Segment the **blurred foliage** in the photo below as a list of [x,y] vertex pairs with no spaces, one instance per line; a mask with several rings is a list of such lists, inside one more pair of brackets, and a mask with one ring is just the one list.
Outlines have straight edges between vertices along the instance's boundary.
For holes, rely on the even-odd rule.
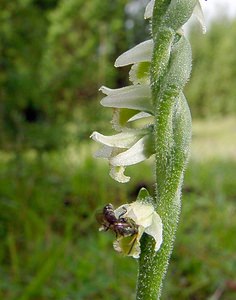
[[194,117],[206,117],[216,115],[236,115],[236,91],[235,86],[236,68],[235,43],[234,43],[236,36],[236,21],[227,19],[214,20],[205,36],[195,27],[192,29],[191,36],[191,41],[193,52],[193,70],[191,79],[186,89],[186,93]]
[[[18,0],[12,1],[2,0],[0,14],[0,132],[0,147],[6,150],[13,150],[19,152],[32,148],[41,151],[48,151],[65,146],[69,138],[73,138],[68,130],[68,121],[78,124],[78,131],[84,126],[79,118],[82,105],[86,106],[98,97],[98,87],[103,84],[113,87],[118,87],[128,84],[127,68],[114,69],[113,63],[118,55],[142,40],[149,39],[149,32],[148,21],[143,21],[143,14],[146,0],[138,2],[133,0],[95,0],[91,1],[73,0]],[[220,20],[213,24],[204,37],[199,30],[193,29],[191,35],[193,50],[193,71],[192,78],[186,89],[186,93],[189,100],[194,117],[204,117],[214,114],[235,114],[236,107],[234,82],[236,65],[234,51],[234,43],[236,32],[236,21]]]
[[43,88],[40,73],[40,66],[45,44],[45,37],[47,33],[48,22],[46,16],[46,11],[54,7],[57,1],[41,1],[21,0],[11,1],[3,0],[1,3],[0,18],[1,22],[0,31],[0,63],[1,67],[0,72],[0,128],[1,132],[0,141],[0,146],[8,150],[12,148],[19,151],[26,147],[32,146],[39,150],[50,149],[61,143],[60,125],[56,114],[57,108],[48,97],[48,93]]
[[[44,53],[43,66],[43,77],[48,90],[49,90],[68,105],[76,103],[74,100],[79,98],[83,100],[93,97],[97,94],[97,88],[107,77],[110,84],[114,81],[114,75],[111,58],[116,56],[117,47],[120,47],[122,51],[127,43],[125,27],[125,14],[124,7],[128,0],[116,1],[102,1],[96,0],[92,1],[72,0],[61,0],[56,9],[49,14],[49,20],[50,24],[46,41],[47,48]],[[113,37],[120,37],[117,40]]]
[[66,122],[73,119],[73,112],[96,97],[98,93],[98,88],[102,83],[111,85],[124,83],[127,79],[124,75],[124,69],[117,73],[112,63],[118,55],[124,51],[130,43],[128,41],[128,29],[125,25],[127,20],[132,17],[124,10],[127,0],[104,1],[96,0],[92,1],[72,0],[46,0],[42,1],[30,0],[18,0],[14,1],[2,0],[1,4],[0,19],[0,67],[0,128],[1,132],[0,145],[3,149],[21,151],[27,148],[33,148],[40,151],[51,150],[64,146],[66,142],[65,138],[68,134],[66,126]]
[[[102,208],[106,203],[113,202],[115,206],[134,200],[141,183],[151,190],[154,184],[150,181],[151,163],[132,167],[128,170],[133,179],[129,186],[116,184],[108,175],[108,165],[100,163],[91,158],[91,149],[85,144],[52,153],[46,153],[39,158],[32,150],[19,159],[9,156],[1,156],[0,165],[0,235],[1,242],[0,253],[0,298],[8,300],[64,300],[69,299],[92,300],[117,300],[134,299],[137,264],[133,258],[125,258],[111,249],[114,236],[110,233],[99,232],[94,215],[98,207]],[[236,195],[235,186],[236,162],[215,160],[202,163],[191,161],[187,171],[183,195],[183,209],[174,252],[164,287],[163,299],[178,299],[185,300],[194,299],[203,300],[208,299],[219,289],[223,291],[222,299],[234,300],[236,279],[235,233],[236,223],[235,199]]]

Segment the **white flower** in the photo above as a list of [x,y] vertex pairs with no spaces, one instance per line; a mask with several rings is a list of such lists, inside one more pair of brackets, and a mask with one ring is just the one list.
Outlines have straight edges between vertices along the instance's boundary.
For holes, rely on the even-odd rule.
[[[94,131],[90,137],[97,142],[101,143],[103,146],[100,150],[95,153],[95,157],[105,158],[109,161],[110,169],[110,176],[119,182],[124,183],[129,181],[130,177],[124,175],[125,167],[141,162],[149,158],[154,152],[153,146],[154,142],[153,129],[152,123],[148,122],[153,114],[153,109],[151,101],[151,89],[149,84],[136,84],[117,89],[111,89],[103,86],[99,89],[106,95],[101,101],[101,104],[106,107],[110,107],[114,109],[113,120],[113,127],[120,133],[110,136],[106,136]],[[144,119],[144,121],[141,128],[132,128],[133,123],[140,121],[140,119]],[[141,80],[140,77],[137,81]]]
[[155,244],[154,250],[158,251],[162,243],[162,232],[163,228],[161,218],[156,212],[152,203],[152,199],[144,188],[142,188],[136,201],[130,204],[125,204],[121,206],[115,210],[115,214],[118,219],[121,215],[123,219],[124,218],[130,219],[135,222],[136,225],[138,225],[138,234],[131,236],[119,236],[113,245],[116,250],[130,256],[133,256],[134,258],[138,258],[141,252],[140,247],[140,240],[144,232],[154,238]]
[[145,160],[151,156],[154,152],[153,146],[153,127],[149,125],[149,127],[141,129],[127,129],[120,133],[110,136],[106,136],[101,134],[97,132],[93,132],[90,137],[94,140],[102,144],[103,147],[95,153],[95,157],[98,157],[108,159],[109,163],[111,169],[110,174],[111,177],[119,182],[124,183],[129,181],[131,178],[124,175],[125,167],[131,165],[136,164]]
[[119,182],[124,183],[129,181],[130,177],[123,175],[126,167],[143,161],[150,157],[154,152],[153,120],[154,108],[153,110],[149,73],[150,65],[153,49],[153,39],[143,42],[122,54],[118,57],[115,63],[116,68],[128,65],[132,65],[129,75],[132,85],[116,89],[111,89],[107,87],[103,86],[99,89],[105,94],[101,101],[102,106],[113,108],[113,118],[112,120],[113,128],[120,133],[110,136],[106,136],[94,131],[90,137],[104,146],[94,154],[97,157],[104,158],[109,161],[110,169],[110,176]]

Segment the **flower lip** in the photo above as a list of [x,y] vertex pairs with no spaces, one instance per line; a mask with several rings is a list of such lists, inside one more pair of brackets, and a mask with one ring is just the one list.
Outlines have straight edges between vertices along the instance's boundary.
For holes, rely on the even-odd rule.
[[130,177],[125,175],[124,173],[125,169],[125,167],[121,166],[111,166],[109,175],[115,180],[121,183],[126,183],[130,181]]

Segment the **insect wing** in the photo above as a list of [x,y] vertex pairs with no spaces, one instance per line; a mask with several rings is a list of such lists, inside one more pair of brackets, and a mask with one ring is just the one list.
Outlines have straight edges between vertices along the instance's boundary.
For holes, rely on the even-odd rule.
[[109,228],[109,224],[104,217],[104,216],[103,212],[97,212],[95,215],[97,222],[102,226],[99,229],[99,231],[107,230]]
[[115,250],[122,253],[126,255],[130,255],[131,256],[135,255],[135,252],[137,252],[137,248],[136,250],[137,244],[136,242],[137,238],[137,234],[134,235],[126,237],[121,237],[116,240],[113,244]]

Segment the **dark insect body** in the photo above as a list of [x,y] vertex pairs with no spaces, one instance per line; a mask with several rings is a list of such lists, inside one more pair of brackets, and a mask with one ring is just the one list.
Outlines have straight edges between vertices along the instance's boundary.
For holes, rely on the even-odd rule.
[[105,230],[106,231],[110,229],[115,232],[115,233],[117,237],[121,236],[126,237],[136,235],[138,232],[138,226],[131,218],[123,217],[122,216],[126,213],[126,209],[119,217],[116,217],[113,206],[112,204],[107,204],[103,209],[102,213],[96,216],[98,221],[102,226],[101,230]]

